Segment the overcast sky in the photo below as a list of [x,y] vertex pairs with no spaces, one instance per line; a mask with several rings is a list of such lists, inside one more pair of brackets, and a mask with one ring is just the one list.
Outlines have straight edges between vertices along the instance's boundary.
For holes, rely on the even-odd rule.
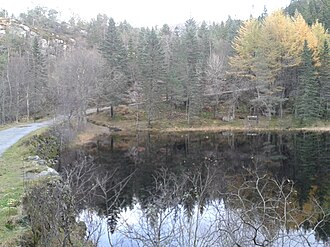
[[131,24],[138,27],[145,26],[150,26],[161,25],[165,23],[172,25],[184,23],[188,19],[192,17],[199,22],[203,20],[210,22],[220,22],[227,19],[229,14],[232,18],[243,19],[247,19],[250,15],[257,17],[262,13],[265,5],[269,13],[277,9],[286,7],[290,2],[290,0],[0,0],[0,8],[3,8],[16,15],[27,10],[39,5],[55,9],[61,12],[61,19],[65,20],[74,15],[77,15],[84,19],[89,20],[96,17],[98,13],[105,14],[114,18],[116,22],[126,20]]

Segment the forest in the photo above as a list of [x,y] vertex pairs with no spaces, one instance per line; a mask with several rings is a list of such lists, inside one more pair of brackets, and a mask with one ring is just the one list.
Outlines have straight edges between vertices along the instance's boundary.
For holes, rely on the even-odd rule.
[[328,121],[330,116],[330,37],[328,32],[330,11],[330,0],[292,0],[290,6],[269,14],[266,9],[259,17],[246,20],[236,20],[229,17],[226,21],[219,23],[197,23],[193,18],[188,20],[184,24],[173,27],[165,24],[161,27],[145,28],[136,28],[126,22],[116,23],[114,19],[101,13],[94,19],[86,21],[74,16],[67,22],[59,20],[57,10],[37,7],[17,16],[9,16],[6,10],[0,10],[0,124],[30,120],[57,115],[63,115],[69,118],[75,117],[79,122],[84,123],[87,109],[111,106],[110,115],[117,105],[128,105],[144,111],[149,128],[153,121],[178,115],[185,119],[188,124],[208,113],[214,117],[229,121],[239,117],[250,115],[258,115],[268,119],[291,116],[301,124],[309,124],[315,121]]

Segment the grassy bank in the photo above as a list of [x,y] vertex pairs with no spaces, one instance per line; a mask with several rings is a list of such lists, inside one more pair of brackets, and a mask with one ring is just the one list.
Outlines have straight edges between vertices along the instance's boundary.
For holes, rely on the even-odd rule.
[[[88,117],[88,121],[91,123],[102,127],[102,132],[114,132],[119,135],[133,134],[138,131],[146,131],[164,133],[199,131],[211,132],[228,131],[240,131],[238,132],[251,131],[261,132],[268,131],[309,131],[330,132],[330,122],[314,122],[307,126],[303,126],[291,116],[287,116],[283,118],[273,118],[270,120],[265,117],[259,117],[258,122],[253,120],[251,121],[245,118],[243,119],[234,119],[233,121],[227,122],[214,118],[211,113],[204,113],[202,117],[192,119],[188,125],[184,113],[180,114],[176,113],[168,118],[163,118],[153,121],[151,126],[148,127],[145,115],[141,112],[138,115],[136,111],[124,107],[121,108],[117,108],[114,118],[110,118],[109,113],[107,111],[96,114],[92,114]],[[120,129],[121,131],[115,132]]]
[[31,151],[30,147],[24,144],[25,141],[33,135],[39,134],[46,129],[41,129],[25,137],[6,151],[0,159],[1,168],[0,173],[0,246],[3,247],[18,246],[14,243],[19,239],[26,229],[22,216],[21,203],[24,191],[24,172],[32,168],[30,163],[23,160],[29,155]]

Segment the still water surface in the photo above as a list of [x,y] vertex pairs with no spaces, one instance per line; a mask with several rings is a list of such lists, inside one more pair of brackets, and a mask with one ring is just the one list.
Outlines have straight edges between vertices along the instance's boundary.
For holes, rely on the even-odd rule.
[[314,133],[223,133],[191,133],[176,135],[160,135],[142,134],[135,136],[102,136],[84,148],[93,158],[98,167],[98,174],[109,179],[99,179],[100,188],[84,207],[81,217],[88,225],[87,237],[99,242],[98,246],[328,246],[330,233],[330,139],[329,133],[318,134]]

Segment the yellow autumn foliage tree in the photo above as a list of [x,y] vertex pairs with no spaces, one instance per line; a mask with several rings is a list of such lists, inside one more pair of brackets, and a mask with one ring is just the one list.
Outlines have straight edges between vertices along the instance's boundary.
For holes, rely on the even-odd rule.
[[237,54],[230,58],[230,63],[234,72],[235,73],[240,76],[252,78],[253,76],[252,72],[252,68],[256,58],[256,52],[258,48],[258,42],[257,42],[260,38],[261,34],[260,30],[261,26],[259,22],[255,19],[251,19],[243,23],[233,43],[233,47]]
[[322,24],[319,23],[309,26],[304,19],[301,14],[297,13],[292,17],[284,14],[283,11],[276,11],[262,19],[251,19],[243,23],[232,45],[236,54],[229,59],[231,68],[229,72],[237,78],[244,81],[243,85],[248,85],[248,88],[255,89],[255,98],[251,100],[251,103],[270,118],[278,109],[281,116],[283,103],[288,99],[285,96],[286,87],[292,89],[295,83],[295,79],[282,77],[289,69],[294,74],[295,69],[299,67],[301,63],[301,56],[303,52],[305,40],[312,52],[314,65],[318,66],[322,52],[324,41],[330,39]]
[[287,58],[288,54],[288,50],[291,48],[290,41],[294,28],[293,22],[290,19],[290,17],[286,16],[280,11],[278,11],[267,17],[263,20],[261,29],[262,35],[258,41],[258,45],[259,49],[263,51],[264,54],[267,54],[266,58],[267,60],[266,62],[274,74],[278,73],[284,65],[289,63],[290,59]]
[[313,34],[316,38],[317,42],[316,48],[314,52],[314,55],[317,59],[317,65],[320,65],[320,57],[322,56],[323,52],[324,44],[326,40],[328,44],[330,41],[330,37],[326,30],[325,29],[324,25],[320,23],[318,21],[311,26],[311,30]]
[[310,48],[313,52],[313,60],[318,65],[319,58],[324,40],[329,38],[322,24],[316,23],[310,27],[299,12],[292,18],[284,14],[283,11],[276,11],[261,21],[255,19],[251,19],[243,23],[239,31],[237,36],[232,45],[236,55],[230,58],[231,71],[235,73],[239,76],[245,75],[254,75],[254,65],[257,58],[254,54],[261,53],[274,77],[284,68],[298,66],[301,62],[301,56],[305,40],[306,40]]
[[298,13],[297,12],[295,16],[292,20],[294,24],[294,31],[291,38],[291,48],[289,51],[291,55],[295,58],[295,62],[297,62],[292,65],[294,66],[299,65],[301,62],[301,55],[303,51],[305,40],[307,41],[309,47],[313,53],[313,59],[316,63],[319,59],[318,55],[317,57],[318,42],[317,38],[312,31],[311,27],[307,24],[302,15]]

